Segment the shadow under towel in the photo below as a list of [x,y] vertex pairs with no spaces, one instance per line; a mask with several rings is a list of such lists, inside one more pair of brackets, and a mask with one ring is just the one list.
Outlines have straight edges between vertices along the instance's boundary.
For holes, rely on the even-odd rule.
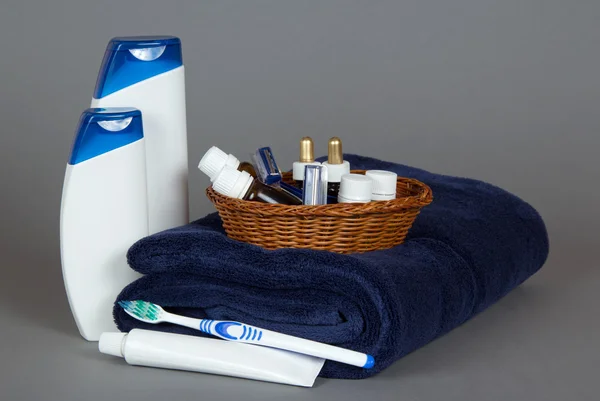
[[[224,233],[218,215],[214,213],[190,224],[151,235],[134,243],[127,254],[131,268],[146,275],[124,288],[117,300],[145,300],[159,304],[169,311],[193,317],[239,321],[267,329],[368,353],[375,357],[375,367],[369,370],[330,361],[326,361],[320,377],[357,379],[372,376],[402,357],[458,326],[497,301],[541,268],[549,253],[546,227],[536,211],[522,200],[499,188],[476,180],[439,175],[406,166],[355,155],[344,155],[354,169],[381,169],[395,171],[398,175],[421,180],[432,188],[434,199],[418,216],[404,244],[390,249],[359,254],[344,255],[323,251],[292,249],[268,250],[229,239]],[[139,322],[126,314],[115,304],[114,315],[118,328],[122,331],[140,328],[203,336],[201,332],[165,323],[156,325]]]

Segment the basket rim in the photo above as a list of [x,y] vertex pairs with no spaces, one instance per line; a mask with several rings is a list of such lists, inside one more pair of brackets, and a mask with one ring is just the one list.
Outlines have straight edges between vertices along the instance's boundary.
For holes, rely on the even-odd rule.
[[[397,177],[397,186],[408,185],[414,191],[414,195],[399,197],[393,200],[379,201],[373,201],[365,203],[341,203],[322,205],[295,205],[273,204],[244,200],[223,195],[217,192],[210,186],[206,188],[206,195],[217,209],[222,208],[234,210],[239,213],[247,213],[257,215],[280,215],[290,216],[290,215],[311,217],[316,216],[324,216],[339,217],[372,214],[400,213],[408,209],[421,208],[430,204],[433,199],[432,189],[426,184],[416,179],[404,177]],[[352,173],[362,174],[366,170],[352,170]]]

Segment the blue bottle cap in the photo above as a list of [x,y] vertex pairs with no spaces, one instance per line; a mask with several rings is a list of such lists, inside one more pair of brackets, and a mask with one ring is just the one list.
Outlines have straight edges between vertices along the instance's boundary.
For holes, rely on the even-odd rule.
[[306,165],[305,168],[303,188],[303,195],[302,200],[304,205],[320,205],[327,204],[327,194],[328,176],[327,167],[323,165]]
[[130,49],[151,48],[157,48],[170,45],[180,45],[181,43],[180,39],[174,36],[164,35],[165,36],[156,35],[150,36],[132,36],[116,37],[112,38],[107,47],[107,50],[120,51],[125,51]]
[[135,142],[143,138],[143,133],[142,116],[140,110],[134,108],[120,107],[114,107],[110,108],[90,108],[84,111],[81,115],[72,146],[69,164],[74,165]]
[[179,38],[172,36],[133,36],[129,37],[115,37],[108,43],[95,87],[94,97],[98,99],[139,82],[174,69],[183,65],[181,42]]

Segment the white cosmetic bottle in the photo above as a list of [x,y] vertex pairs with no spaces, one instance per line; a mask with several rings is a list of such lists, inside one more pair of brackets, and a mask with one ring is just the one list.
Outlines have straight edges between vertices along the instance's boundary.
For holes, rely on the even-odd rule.
[[126,254],[130,246],[139,239],[148,235],[145,142],[140,110],[132,108],[108,108],[104,109],[88,109],[82,113],[75,136],[64,180],[60,216],[60,243],[63,278],[71,310],[81,335],[88,341],[97,341],[102,332],[116,330],[112,312],[115,299],[125,286],[141,276],[127,265]]
[[108,44],[99,74],[91,107],[134,107],[142,111],[146,147],[148,190],[149,234],[189,223],[187,129],[186,120],[185,79],[180,38],[170,36],[141,36],[139,37],[115,37]]

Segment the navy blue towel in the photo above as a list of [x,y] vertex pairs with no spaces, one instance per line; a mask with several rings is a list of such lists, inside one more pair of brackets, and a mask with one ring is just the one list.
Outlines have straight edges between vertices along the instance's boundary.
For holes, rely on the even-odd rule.
[[[504,190],[476,180],[433,174],[419,169],[355,155],[345,155],[353,169],[390,169],[401,176],[419,179],[432,187],[434,201],[421,212],[409,233],[405,243],[391,249],[360,254],[344,255],[321,251],[286,249],[271,251],[229,239],[224,233],[218,215],[212,214],[190,224],[152,235],[133,244],[128,253],[129,266],[145,275],[125,288],[116,300],[142,299],[156,303],[173,312],[195,317],[239,321],[264,328],[368,353],[376,358],[375,368],[368,370],[327,360],[320,375],[324,377],[357,379],[371,376],[391,365],[395,361],[458,326],[497,301],[537,271],[545,262],[549,249],[546,228],[540,216],[530,205]],[[142,328],[203,336],[200,332],[169,324],[150,325],[136,321],[115,305],[114,317],[120,331]]]

